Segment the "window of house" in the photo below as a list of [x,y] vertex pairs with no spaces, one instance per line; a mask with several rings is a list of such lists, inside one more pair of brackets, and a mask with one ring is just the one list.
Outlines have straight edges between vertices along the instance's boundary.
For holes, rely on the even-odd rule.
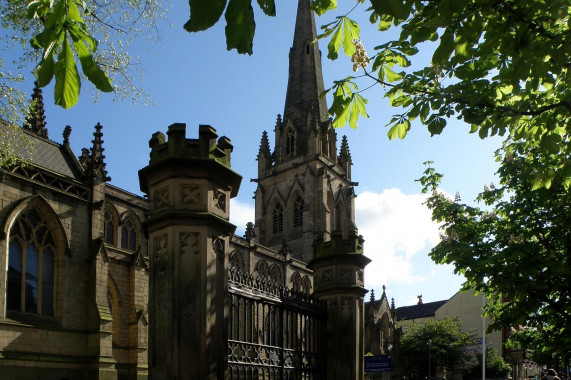
[[52,233],[35,210],[31,210],[21,216],[10,230],[7,291],[7,310],[50,316],[54,314],[54,288],[55,248]]
[[295,134],[293,130],[294,129],[290,129],[286,132],[285,145],[285,154],[288,156],[293,155],[295,152]]
[[304,202],[302,198],[298,197],[295,202],[294,204],[293,217],[293,226],[296,227],[301,227],[303,224],[303,214]]
[[283,232],[283,207],[279,204],[277,204],[273,212],[273,221],[272,230],[274,234],[278,233]]
[[121,240],[121,248],[132,250],[134,251],[136,248],[136,237],[137,239],[135,225],[131,217],[130,217],[125,220],[122,227]]

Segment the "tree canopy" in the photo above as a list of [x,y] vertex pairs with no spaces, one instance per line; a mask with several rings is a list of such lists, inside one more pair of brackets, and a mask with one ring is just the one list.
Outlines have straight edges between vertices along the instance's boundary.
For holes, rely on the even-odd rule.
[[[510,364],[505,362],[499,354],[493,349],[486,349],[485,362],[486,372],[486,378],[497,379],[507,379],[510,375],[512,369]],[[470,379],[482,379],[482,353],[478,352],[476,355],[477,362],[463,378]]]
[[25,99],[15,84],[24,79],[34,66],[33,73],[41,88],[55,79],[54,102],[64,108],[72,107],[79,98],[82,79],[91,82],[97,91],[113,92],[116,97],[133,99],[146,94],[137,84],[136,77],[141,70],[136,57],[129,50],[131,43],[143,33],[149,40],[157,33],[156,28],[157,21],[164,17],[169,2],[158,0],[79,1],[75,0],[5,0],[0,3],[1,23],[3,31],[0,35],[0,45],[4,50],[21,49],[22,55],[13,62],[6,62],[0,58],[0,107],[3,119],[13,122],[19,122],[25,114]]
[[[335,82],[330,89],[334,98],[330,111],[336,126],[350,125],[356,127],[359,116],[366,116],[364,92],[359,87],[377,87],[397,111],[388,124],[388,138],[404,138],[416,119],[432,134],[440,134],[452,116],[464,121],[482,137],[510,132],[517,136],[540,139],[545,147],[557,153],[559,141],[569,135],[570,96],[568,89],[571,78],[568,68],[571,57],[569,22],[571,0],[537,0],[531,1],[497,0],[356,0],[353,10],[322,26],[322,38],[328,39],[328,58],[337,59],[340,49],[353,60],[358,73]],[[97,48],[103,41],[107,43],[104,52],[121,45],[123,39],[129,40],[143,28],[152,28],[164,2],[157,0],[107,2],[67,0],[31,0],[25,8],[20,1],[10,0],[2,3],[3,24],[30,36],[31,46],[40,52],[39,63],[34,73],[42,85],[56,77],[55,102],[67,108],[76,102],[80,80],[75,61],[80,63],[85,77],[101,91],[113,90],[111,79],[120,61],[108,62]],[[224,13],[227,48],[252,55],[256,23],[251,0],[189,0],[190,17],[184,28],[190,32],[205,30],[217,23]],[[361,26],[350,17],[359,9],[369,15],[370,27],[379,30],[379,41],[368,46],[359,41]],[[317,14],[322,15],[337,8],[337,0],[311,0]],[[275,0],[256,0],[264,15],[276,15]],[[427,44],[432,54],[428,62],[412,57]],[[398,30],[398,39],[386,41],[383,31]],[[368,57],[365,48],[375,53]]]
[[[450,264],[466,278],[465,287],[484,293],[493,301],[487,304],[486,313],[493,318],[490,328],[512,327],[511,345],[540,353],[569,352],[571,348],[571,199],[569,178],[571,146],[569,138],[561,142],[558,154],[545,149],[540,141],[532,139],[508,139],[496,153],[500,166],[498,171],[499,183],[486,185],[477,199],[484,207],[475,207],[462,203],[459,194],[453,199],[438,189],[441,177],[430,164],[420,181],[424,192],[430,194],[426,204],[432,210],[433,220],[441,223],[442,233],[440,243],[432,249],[430,256],[437,263]],[[549,175],[553,170],[568,174],[560,177]]]
[[436,371],[445,369],[449,372],[462,371],[468,367],[471,359],[466,350],[468,346],[474,344],[474,335],[470,332],[461,332],[461,320],[456,317],[448,317],[442,320],[430,320],[424,323],[413,323],[405,327],[405,330],[400,342],[400,352],[406,372],[411,379],[433,378]]

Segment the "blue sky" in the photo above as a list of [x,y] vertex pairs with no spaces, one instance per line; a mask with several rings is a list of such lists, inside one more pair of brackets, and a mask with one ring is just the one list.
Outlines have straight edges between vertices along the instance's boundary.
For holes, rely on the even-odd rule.
[[[114,100],[105,93],[95,105],[87,91],[83,93],[76,107],[64,111],[52,105],[53,83],[44,89],[48,129],[52,140],[61,142],[63,129],[67,124],[72,126],[71,145],[78,156],[82,147],[90,147],[94,124],[102,123],[107,169],[114,185],[140,195],[137,172],[148,163],[148,140],[155,131],[165,132],[171,123],[180,122],[187,123],[187,138],[197,138],[198,124],[209,124],[231,139],[235,147],[232,157],[232,168],[244,177],[240,193],[232,204],[233,221],[241,235],[246,222],[254,220],[253,205],[254,184],[249,180],[258,176],[256,159],[262,132],[267,130],[273,146],[273,129],[277,115],[283,112],[287,81],[289,48],[292,42],[297,1],[277,0],[277,17],[269,18],[257,12],[253,56],[243,56],[226,50],[222,23],[205,32],[190,35],[181,28],[188,16],[188,3],[175,4],[167,16],[172,28],[165,24],[154,44],[140,42],[133,46],[132,53],[139,56],[144,71],[143,88],[153,96],[150,106]],[[338,130],[338,140],[347,135],[353,160],[352,179],[357,182],[356,217],[359,233],[365,237],[365,255],[373,259],[366,272],[366,286],[380,296],[382,285],[386,285],[388,298],[394,298],[397,307],[416,303],[416,296],[422,294],[425,302],[447,299],[459,290],[462,278],[452,275],[452,268],[434,265],[427,256],[431,247],[438,242],[438,232],[422,202],[419,185],[415,180],[422,175],[424,160],[434,160],[437,171],[444,174],[442,189],[452,195],[459,191],[464,201],[472,201],[484,185],[494,180],[495,164],[492,152],[502,143],[498,138],[482,140],[468,133],[470,127],[452,119],[441,136],[431,137],[425,128],[414,123],[410,134],[402,141],[389,141],[384,126],[397,111],[388,105],[381,88],[373,88],[364,94],[369,100],[369,119],[361,119],[357,130],[346,127]],[[351,61],[342,55],[335,63],[326,59],[326,46],[322,42],[324,82],[327,88],[335,80],[351,74]],[[369,53],[387,38],[362,21],[362,40]],[[334,13],[317,19],[318,26],[333,21]],[[34,79],[29,75],[24,85],[30,93]],[[84,81],[83,86],[88,92],[92,86]],[[430,56],[415,57],[427,62]]]

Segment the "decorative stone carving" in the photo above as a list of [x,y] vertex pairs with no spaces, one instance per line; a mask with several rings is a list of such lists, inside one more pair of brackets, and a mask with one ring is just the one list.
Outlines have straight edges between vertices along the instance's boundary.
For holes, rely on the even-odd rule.
[[199,185],[195,185],[183,184],[181,187],[181,202],[183,205],[196,204],[200,204],[201,194],[201,188]]
[[153,206],[155,210],[165,207],[169,206],[170,202],[169,201],[169,189],[168,187],[164,187],[155,191],[154,196],[153,202]]
[[196,232],[190,232],[192,233],[184,232],[180,232],[180,254],[183,255],[188,253],[197,254],[200,252],[200,233]]
[[213,193],[213,206],[217,208],[223,212],[226,212],[226,204],[227,206],[226,194],[223,192],[218,190],[214,190]]
[[212,241],[212,257],[217,257],[215,258],[221,259],[224,257],[225,249],[225,245],[224,240],[213,236]]
[[154,253],[155,267],[159,275],[164,275],[166,271],[167,267],[167,263],[168,259],[167,260],[168,242],[168,234],[163,234],[154,238],[153,248],[154,246]]

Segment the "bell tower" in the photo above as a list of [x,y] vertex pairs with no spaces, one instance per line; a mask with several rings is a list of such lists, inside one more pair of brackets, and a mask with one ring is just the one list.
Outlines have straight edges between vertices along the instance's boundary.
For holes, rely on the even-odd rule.
[[260,243],[277,250],[286,242],[294,258],[308,263],[313,255],[312,246],[315,239],[322,236],[328,241],[333,231],[340,231],[343,236],[356,232],[354,217],[354,186],[358,184],[351,181],[351,157],[346,137],[344,137],[339,152],[337,146],[337,136],[327,112],[326,99],[319,96],[324,90],[321,61],[321,53],[315,40],[317,35],[314,14],[310,7],[311,0],[298,0],[298,7],[293,42],[289,55],[289,76],[283,116],[278,115],[274,130],[274,148],[272,152],[267,132],[263,133],[258,155],[258,185],[255,196],[256,206],[256,234]]

